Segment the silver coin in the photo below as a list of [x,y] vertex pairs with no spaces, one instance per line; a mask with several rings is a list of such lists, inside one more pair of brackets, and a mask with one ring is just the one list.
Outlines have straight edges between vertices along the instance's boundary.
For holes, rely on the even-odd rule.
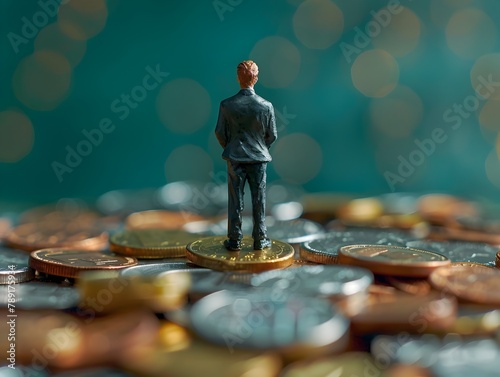
[[101,212],[107,215],[112,215],[125,216],[134,212],[157,209],[159,206],[156,196],[156,190],[152,189],[143,189],[139,190],[118,190],[110,191],[102,195],[97,199],[96,206]]
[[157,190],[156,196],[162,208],[174,211],[185,211],[202,215],[208,217],[218,215],[223,207],[224,209],[227,204],[227,185],[220,185],[213,182],[191,181],[178,181],[169,183]]
[[197,269],[180,271],[171,271],[165,272],[165,274],[188,273],[190,277],[191,284],[188,292],[204,295],[206,295],[223,290],[238,290],[251,288],[251,280],[256,274],[233,273],[229,272],[220,272],[211,270],[209,269],[201,268]]
[[119,275],[123,277],[142,276],[157,276],[165,272],[170,271],[185,270],[187,271],[199,269],[200,267],[193,265],[187,262],[183,262],[179,261],[179,262],[152,263],[147,263],[134,266],[121,270],[120,269]]
[[[298,244],[316,239],[320,237],[324,234],[324,228],[318,223],[304,219],[297,219],[284,221],[268,216],[266,219],[267,232],[269,238],[292,244]],[[245,215],[242,219],[242,230],[244,234],[252,234],[253,226],[253,219]],[[223,220],[217,224],[217,228],[211,228],[215,231],[219,231],[220,235],[225,235],[227,232],[227,220]]]
[[25,282],[34,279],[35,275],[35,271],[28,267],[29,261],[29,254],[23,251],[4,248],[0,248],[0,284],[8,284]]
[[371,272],[362,268],[348,266],[330,265],[319,265],[317,266],[302,266],[294,269],[278,270],[273,270],[256,275],[252,280],[252,285],[256,287],[264,287],[281,291],[285,293],[306,295],[307,296],[321,296],[335,298],[340,298],[357,294],[366,291],[373,282],[374,278]]
[[495,267],[496,254],[499,249],[486,243],[474,242],[448,241],[444,242],[413,241],[407,243],[407,247],[418,248],[436,252],[449,258],[453,262],[471,262],[493,267]]
[[75,287],[69,286],[61,286],[55,283],[33,282],[29,282],[21,284],[17,284],[6,286],[0,286],[0,307],[7,307],[9,293],[14,293],[15,299],[15,305],[16,309],[25,309],[29,310],[40,309],[66,309],[74,307],[78,304],[80,296],[78,291]]
[[490,338],[479,338],[471,340],[464,339],[457,335],[450,334],[442,338],[435,335],[426,334],[419,337],[399,336],[376,336],[371,345],[372,353],[376,360],[382,360],[386,363],[416,364],[429,369],[433,376],[444,377],[466,377],[473,376],[490,377],[497,376],[500,368],[500,348],[497,342]]
[[41,370],[38,368],[25,366],[16,364],[15,369],[5,366],[0,367],[0,376],[3,377],[48,377],[53,376],[46,370]]
[[384,208],[384,212],[388,214],[412,214],[417,212],[418,208],[418,202],[420,195],[409,193],[391,193],[382,195],[378,198],[382,203]]
[[203,298],[193,305],[190,315],[192,326],[199,335],[212,342],[226,346],[230,348],[275,349],[285,350],[297,345],[313,348],[328,346],[339,350],[344,348],[349,324],[348,320],[340,314],[328,300],[318,298],[299,296],[289,297],[283,300],[275,300],[261,292],[250,292],[220,291]]

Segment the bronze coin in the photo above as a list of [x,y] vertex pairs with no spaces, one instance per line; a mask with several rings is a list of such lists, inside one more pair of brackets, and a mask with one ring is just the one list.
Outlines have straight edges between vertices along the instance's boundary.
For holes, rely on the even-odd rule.
[[134,258],[104,254],[97,252],[84,250],[62,249],[43,249],[32,252],[30,256],[29,266],[39,272],[45,273],[52,275],[70,278],[76,278],[81,271],[94,270],[112,270],[121,269],[136,265],[138,261]]
[[430,284],[427,279],[412,278],[389,276],[387,276],[386,279],[390,284],[401,291],[414,295],[423,296],[428,294],[432,289]]
[[371,300],[369,300],[365,308],[359,313],[351,317],[351,328],[354,334],[381,333],[395,333],[403,331],[411,333],[415,333],[445,331],[454,324],[457,313],[457,303],[454,297],[445,297],[439,292],[432,292],[425,296],[417,296],[400,293],[385,295],[370,296]]
[[440,290],[449,292],[461,299],[469,302],[473,302],[481,304],[494,305],[500,305],[500,290],[497,289],[500,285],[500,271],[494,268],[482,267],[460,266],[439,268],[430,275],[429,280],[433,286]]
[[24,212],[20,216],[20,224],[38,222],[72,222],[85,223],[89,224],[95,221],[100,217],[98,213],[93,211],[89,210],[85,204],[78,200],[69,199],[65,200],[62,200],[55,204],[50,204],[36,207]]
[[439,254],[419,249],[385,245],[353,245],[341,247],[338,256],[338,264],[344,264],[355,265],[369,269],[376,274],[395,276],[418,277],[426,277],[435,269],[443,266],[447,266],[451,263],[448,258]]
[[47,248],[56,248],[63,247],[97,251],[107,248],[108,234],[90,225],[77,222],[56,222],[27,223],[15,227],[6,237],[5,242],[8,246],[28,251],[32,251]]
[[474,204],[453,196],[444,194],[430,194],[420,197],[418,204],[418,212],[426,219],[436,224],[445,224],[452,220],[458,216],[477,216],[478,210]]

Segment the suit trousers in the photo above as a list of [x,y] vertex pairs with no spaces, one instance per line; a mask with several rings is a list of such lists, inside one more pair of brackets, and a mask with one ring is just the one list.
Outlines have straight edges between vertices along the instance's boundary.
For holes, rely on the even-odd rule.
[[244,207],[244,188],[246,181],[248,181],[252,197],[253,229],[252,235],[255,241],[267,238],[267,229],[265,223],[266,182],[266,174],[267,162],[251,163],[241,163],[228,160],[228,237],[230,240],[237,241],[241,240],[243,236],[242,227],[242,211]]

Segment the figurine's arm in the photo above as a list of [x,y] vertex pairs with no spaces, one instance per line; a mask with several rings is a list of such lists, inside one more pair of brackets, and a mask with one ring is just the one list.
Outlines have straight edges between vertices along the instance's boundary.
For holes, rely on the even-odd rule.
[[270,109],[269,110],[270,112],[268,121],[268,125],[266,133],[266,140],[265,138],[266,145],[269,149],[272,144],[277,138],[277,132],[274,109],[272,105],[270,105]]
[[217,138],[217,139],[222,147],[225,148],[228,140],[227,129],[227,122],[222,104],[221,103],[219,110],[218,121],[216,127],[215,134]]

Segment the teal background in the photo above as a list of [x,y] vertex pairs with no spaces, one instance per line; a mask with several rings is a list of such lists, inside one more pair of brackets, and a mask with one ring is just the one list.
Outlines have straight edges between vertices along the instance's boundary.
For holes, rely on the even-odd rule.
[[[240,61],[251,58],[253,48],[263,38],[273,36],[285,37],[300,53],[300,67],[294,80],[280,88],[263,85],[267,65],[259,63],[262,78],[255,87],[257,93],[272,102],[278,111],[291,114],[288,124],[280,123],[279,140],[292,136],[287,147],[275,145],[271,153],[281,155],[268,169],[268,181],[282,180],[299,185],[309,192],[330,191],[370,195],[391,192],[383,172],[398,170],[398,155],[407,156],[415,148],[412,140],[427,138],[436,127],[446,128],[448,137],[405,182],[395,186],[396,191],[427,192],[447,192],[471,198],[497,198],[499,169],[487,173],[485,164],[489,156],[495,153],[497,130],[481,126],[478,117],[481,107],[463,122],[461,127],[452,131],[441,116],[447,109],[474,93],[470,79],[471,68],[481,55],[499,52],[500,8],[498,1],[441,1],[454,11],[466,8],[483,9],[495,24],[494,43],[471,59],[458,56],[448,47],[444,28],[432,21],[430,0],[400,1],[419,17],[422,27],[417,47],[406,56],[396,58],[400,69],[399,83],[411,88],[421,99],[423,112],[417,125],[404,137],[392,139],[373,128],[370,118],[371,98],[358,91],[352,81],[351,66],[342,55],[340,42],[352,43],[356,33],[354,26],[364,27],[372,17],[370,13],[387,5],[388,1],[338,0],[334,2],[343,13],[345,22],[340,38],[327,49],[312,49],[303,45],[294,32],[293,17],[301,1],[232,0],[232,10],[224,13],[222,21],[212,1],[108,0],[106,26],[97,34],[87,40],[86,52],[79,64],[73,68],[70,89],[60,105],[49,111],[33,110],[15,95],[13,80],[18,65],[35,50],[33,39],[19,47],[16,54],[7,36],[9,32],[20,33],[23,17],[32,17],[41,7],[34,1],[1,0],[0,7],[0,112],[14,109],[29,116],[34,130],[34,139],[31,151],[17,162],[0,162],[0,197],[2,202],[48,202],[63,197],[80,197],[91,199],[109,190],[127,188],[157,187],[178,179],[210,179],[210,175],[226,170],[213,134],[220,101],[238,91],[235,68]],[[165,127],[158,116],[156,103],[161,87],[148,92],[146,99],[123,120],[109,108],[115,100],[142,82],[146,67],[158,65],[169,74],[164,83],[180,79],[193,79],[208,93],[208,97],[183,93],[176,100],[178,111],[192,118],[198,113],[204,122],[192,132]],[[54,161],[64,163],[67,145],[74,147],[83,139],[82,131],[97,128],[101,119],[110,118],[116,127],[76,168],[59,182],[52,165]],[[166,172],[166,161],[178,147],[189,144],[198,147],[184,150],[188,157],[173,155]],[[301,152],[312,159],[311,172],[301,164]],[[10,134],[0,125],[0,135],[6,143],[15,143]],[[293,166],[286,174],[276,169],[278,161],[280,166]],[[286,59],[277,60],[284,70],[291,69]],[[464,38],[468,38],[466,32],[474,23],[464,23]],[[303,146],[300,141],[306,134],[309,138]],[[364,52],[375,48],[371,42]],[[189,156],[189,150],[196,152],[192,160]],[[47,23],[58,22],[56,16]],[[315,150],[317,143],[322,151]]]

